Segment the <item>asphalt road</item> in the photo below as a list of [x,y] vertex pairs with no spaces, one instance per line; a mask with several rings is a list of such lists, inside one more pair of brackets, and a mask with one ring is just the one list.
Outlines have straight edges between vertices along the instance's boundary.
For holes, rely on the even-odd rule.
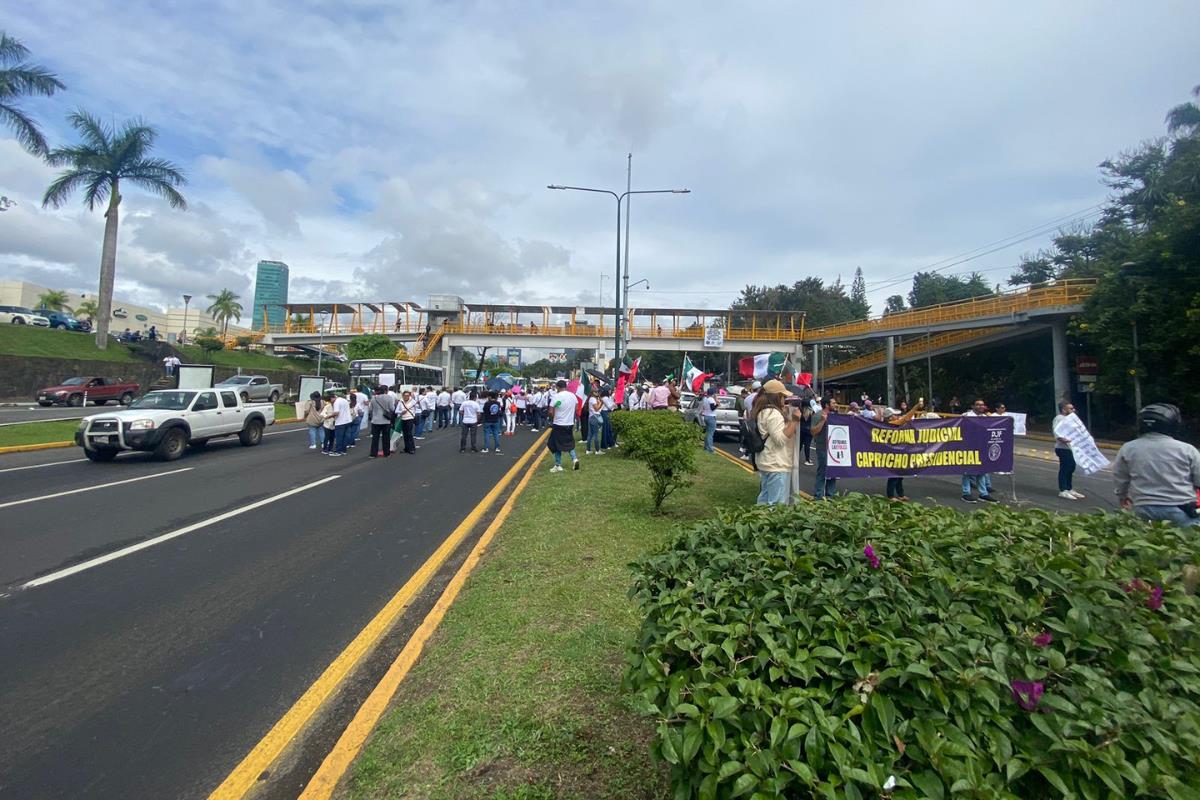
[[[457,432],[432,433],[415,456],[368,460],[366,438],[346,457],[333,459],[309,450],[301,427],[271,429],[261,446],[243,449],[234,439],[164,465],[137,453],[104,465],[82,461],[76,448],[0,456],[0,686],[0,798],[201,798],[207,796],[449,534],[534,440],[521,430],[502,455],[457,453]],[[290,496],[50,583],[23,589],[30,580],[291,491]]]
[[[1105,471],[1088,477],[1077,471],[1074,478],[1074,489],[1086,496],[1084,500],[1072,501],[1058,497],[1057,477],[1058,465],[1051,445],[1033,440],[1019,442],[1012,475],[992,474],[992,494],[1004,504],[1024,508],[1039,508],[1055,512],[1086,513],[1098,510],[1117,511],[1118,505],[1114,495],[1111,471]],[[905,478],[904,489],[910,501],[951,505],[965,511],[987,507],[987,502],[966,503],[962,500],[961,479],[957,476],[924,476]],[[857,492],[885,495],[886,478],[840,479],[837,485],[838,492]],[[815,468],[801,465],[801,489],[811,494],[815,488]],[[735,456],[739,455],[737,441],[717,440],[716,445]],[[1113,453],[1106,453],[1111,460]]]

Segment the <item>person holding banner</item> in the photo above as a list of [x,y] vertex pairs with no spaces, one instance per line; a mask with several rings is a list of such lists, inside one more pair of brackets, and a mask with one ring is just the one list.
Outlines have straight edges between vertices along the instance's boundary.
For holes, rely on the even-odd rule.
[[754,457],[760,476],[760,491],[757,501],[758,505],[781,505],[787,503],[791,476],[794,466],[794,438],[799,422],[799,408],[784,405],[784,398],[793,396],[778,379],[765,382],[754,404],[750,416],[764,442],[764,449]]
[[[961,479],[962,497],[963,501],[969,503],[977,502],[971,494],[972,487],[977,488],[979,501],[992,503],[999,502],[990,493],[991,481],[988,473],[980,474],[963,474]],[[984,400],[976,399],[972,405],[972,409],[963,413],[962,417],[979,417],[988,416],[987,406]],[[951,402],[957,401],[956,396]]]
[[[1077,467],[1071,446],[1070,440],[1057,435],[1054,451],[1059,461],[1058,481],[1059,497],[1064,499],[1073,500],[1085,499],[1083,495],[1073,490],[1073,475]],[[1071,402],[1060,402],[1059,407],[1059,414],[1053,418],[1051,428],[1052,432],[1065,418],[1074,414],[1075,408]]]
[[814,499],[821,500],[825,499],[836,494],[836,479],[827,479],[828,459],[828,424],[830,416],[835,412],[832,398],[823,398],[820,402],[820,412],[814,410],[810,423],[810,429],[817,452],[816,475],[814,490]]

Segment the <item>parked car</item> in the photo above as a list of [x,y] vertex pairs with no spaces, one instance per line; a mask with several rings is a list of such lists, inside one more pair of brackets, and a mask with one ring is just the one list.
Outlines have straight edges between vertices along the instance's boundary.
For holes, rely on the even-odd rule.
[[46,318],[51,328],[55,329],[82,332],[91,332],[91,323],[86,320],[80,320],[70,313],[42,308],[38,308],[35,313]]
[[283,396],[282,384],[272,384],[266,376],[256,375],[236,375],[222,381],[213,387],[219,389],[232,389],[237,391],[243,402],[268,401],[274,403]]
[[27,308],[16,306],[0,306],[0,324],[7,323],[21,325],[27,324],[40,327],[49,327],[50,323],[47,318]]
[[275,416],[273,404],[245,404],[236,391],[215,389],[150,391],[134,402],[128,409],[89,416],[82,420],[75,434],[75,443],[83,448],[85,456],[93,462],[111,462],[121,451],[149,451],[161,460],[170,461],[181,457],[187,445],[200,450],[213,438],[237,436],[243,446],[255,446],[261,442],[265,427],[274,423]]
[[[716,435],[727,434],[740,437],[741,433],[741,412],[739,408],[739,397],[732,395],[718,395],[713,398],[717,401],[716,420],[717,418]],[[699,412],[701,407],[696,397],[683,413],[685,419],[703,427]]]
[[40,406],[63,405],[79,407],[84,405],[85,399],[99,405],[103,405],[110,401],[117,401],[124,405],[130,405],[141,389],[138,383],[124,382],[118,379],[99,377],[72,377],[55,386],[38,389],[36,400]]

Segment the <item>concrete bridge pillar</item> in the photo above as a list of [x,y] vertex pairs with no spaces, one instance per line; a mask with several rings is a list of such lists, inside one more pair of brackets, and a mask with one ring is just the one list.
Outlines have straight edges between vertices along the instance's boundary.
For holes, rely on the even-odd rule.
[[888,336],[886,339],[886,351],[885,355],[886,359],[886,402],[888,407],[892,408],[896,408],[895,385],[896,387],[895,372],[895,336]]
[[813,361],[812,365],[813,381],[813,389],[818,395],[823,394],[818,387],[820,386],[821,358],[821,348],[820,344],[813,344]]
[[1066,319],[1058,319],[1051,324],[1053,368],[1054,405],[1056,414],[1058,403],[1070,400],[1070,375],[1067,354]]
[[446,374],[446,384],[452,387],[459,384],[461,379],[462,348],[445,345],[447,351],[445,362],[447,367]]

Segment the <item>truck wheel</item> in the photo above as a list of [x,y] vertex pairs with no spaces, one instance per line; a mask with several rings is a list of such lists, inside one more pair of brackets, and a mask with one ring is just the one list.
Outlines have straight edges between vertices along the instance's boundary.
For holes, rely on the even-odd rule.
[[155,449],[154,454],[159,460],[168,461],[176,460],[182,456],[187,444],[187,436],[183,428],[172,428],[164,433],[163,437]]
[[242,392],[240,395],[242,403],[245,404],[249,403],[249,396],[247,392]]
[[84,403],[83,395],[79,394],[73,394],[68,397],[67,405],[73,407],[81,407]]
[[26,324],[24,318],[20,317],[14,317],[12,321],[13,324],[22,325]]
[[276,403],[279,399],[279,392],[272,392],[269,399],[270,403]]
[[134,399],[134,394],[131,392],[126,392],[121,396],[119,401],[121,405],[127,406],[131,404]]
[[84,452],[86,456],[90,461],[99,463],[110,462],[117,456],[118,451],[110,449],[92,450],[85,448]]
[[250,420],[239,434],[239,440],[242,445],[247,447],[258,445],[262,440],[264,426],[262,420]]

